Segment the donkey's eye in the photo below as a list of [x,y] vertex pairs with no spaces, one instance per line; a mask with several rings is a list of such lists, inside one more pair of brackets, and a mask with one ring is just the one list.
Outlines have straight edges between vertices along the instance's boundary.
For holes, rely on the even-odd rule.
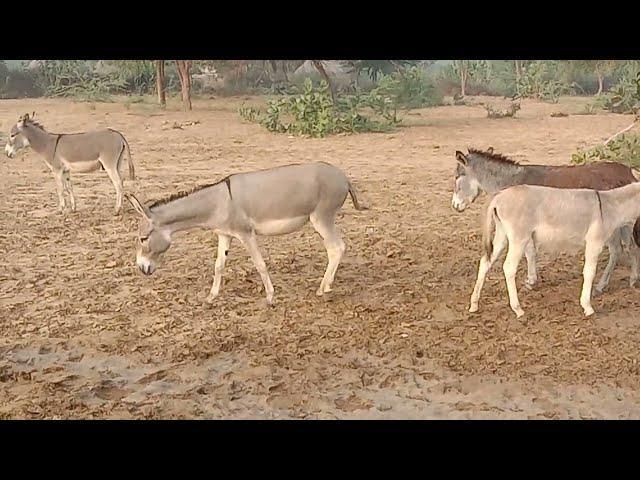
[[149,236],[144,236],[146,237],[141,237],[140,236],[139,241],[142,243],[146,241],[147,239],[148,241]]

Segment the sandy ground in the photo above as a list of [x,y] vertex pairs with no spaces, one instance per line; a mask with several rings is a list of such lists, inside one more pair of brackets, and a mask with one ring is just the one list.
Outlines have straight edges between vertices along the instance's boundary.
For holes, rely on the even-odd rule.
[[[628,265],[616,269],[609,291],[594,301],[595,317],[584,319],[578,300],[581,283],[581,256],[540,257],[541,283],[534,292],[519,291],[526,317],[517,321],[509,308],[500,264],[495,267],[486,285],[479,315],[466,312],[480,253],[480,217],[486,196],[462,215],[450,209],[455,149],[492,147],[522,162],[564,164],[577,147],[596,144],[629,123],[629,117],[607,114],[550,118],[551,111],[579,112],[586,99],[563,99],[559,106],[525,101],[516,119],[489,120],[482,106],[444,107],[414,111],[406,117],[406,126],[392,133],[305,139],[273,134],[241,120],[235,110],[245,99],[214,99],[194,101],[194,112],[161,111],[147,104],[93,104],[41,99],[0,102],[0,130],[6,133],[20,114],[33,111],[50,132],[73,132],[108,126],[122,131],[129,140],[139,179],[124,186],[147,201],[218,179],[230,173],[297,162],[325,160],[345,169],[372,210],[357,213],[348,199],[338,222],[348,247],[331,295],[320,299],[314,295],[327,263],[324,248],[310,226],[289,236],[259,240],[276,290],[276,308],[266,309],[260,279],[243,247],[233,242],[222,292],[214,306],[203,302],[212,283],[216,238],[201,230],[177,235],[159,271],[147,279],[134,266],[137,216],[129,206],[122,217],[113,217],[114,191],[104,172],[71,175],[79,205],[77,214],[58,215],[54,182],[49,171],[33,151],[0,163],[0,418],[451,418],[640,418],[640,373],[638,363],[640,294],[628,287]],[[197,120],[201,122],[177,130],[172,124]],[[524,261],[519,272],[519,286],[524,280]]]

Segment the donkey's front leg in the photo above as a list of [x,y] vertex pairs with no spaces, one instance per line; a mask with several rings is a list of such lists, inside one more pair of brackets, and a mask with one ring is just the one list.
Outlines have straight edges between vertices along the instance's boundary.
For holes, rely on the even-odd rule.
[[510,241],[507,255],[503,265],[503,269],[505,276],[507,287],[510,305],[512,309],[518,318],[523,316],[524,312],[520,305],[517,293],[516,281],[515,281],[518,265],[519,263],[526,245],[524,241]]
[[255,236],[252,232],[251,234],[244,236],[241,240],[245,247],[249,252],[254,263],[262,279],[266,294],[267,305],[271,306],[273,305],[274,289],[267,270],[266,265],[259,250]]
[[226,259],[231,241],[231,237],[223,234],[219,234],[218,239],[217,258],[216,256],[214,279],[210,292],[206,300],[207,302],[212,303],[217,296],[218,296],[222,280],[222,276],[225,266]]
[[64,195],[64,173],[63,169],[58,171],[53,171],[55,181],[59,204],[59,212],[63,214],[66,206],[66,203]]
[[596,272],[598,258],[603,246],[602,244],[591,241],[587,241],[585,251],[585,261],[583,271],[583,286],[580,299],[580,303],[584,310],[585,316],[591,316],[594,312],[591,303],[591,291]]
[[75,198],[72,186],[70,179],[70,172],[66,169],[63,174],[64,189],[70,197],[71,208],[72,212],[76,212],[76,205]]
[[537,263],[535,245],[533,238],[527,245],[524,252],[527,263],[527,278],[525,282],[525,288],[528,290],[532,290],[538,280],[537,269]]

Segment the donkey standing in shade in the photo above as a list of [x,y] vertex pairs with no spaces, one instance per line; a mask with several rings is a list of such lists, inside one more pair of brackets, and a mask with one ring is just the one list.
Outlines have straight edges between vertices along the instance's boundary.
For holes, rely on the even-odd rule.
[[328,257],[328,266],[316,294],[320,296],[330,291],[338,265],[345,251],[345,244],[335,226],[335,216],[349,194],[357,211],[368,209],[359,204],[354,188],[341,170],[327,163],[320,162],[311,164],[291,165],[245,173],[234,174],[214,184],[201,187],[188,193],[178,194],[146,207],[132,194],[125,195],[140,216],[136,264],[145,275],[152,275],[163,254],[170,247],[172,235],[176,232],[196,228],[213,230],[218,236],[218,247],[213,284],[206,300],[210,303],[218,296],[226,259],[232,239],[237,238],[248,251],[261,277],[266,293],[267,305],[273,305],[274,289],[256,241],[256,235],[281,235],[299,230],[309,221],[323,239]]
[[[580,303],[587,317],[594,313],[591,303],[591,289],[596,272],[598,257],[605,244],[625,225],[630,225],[640,217],[640,183],[636,182],[625,186],[605,191],[586,189],[563,189],[530,185],[519,185],[505,189],[494,196],[487,208],[483,231],[483,255],[480,261],[477,280],[471,298],[470,312],[477,312],[480,294],[488,271],[508,244],[508,252],[503,266],[511,308],[518,318],[524,314],[518,299],[515,278],[519,262],[526,246],[533,243],[554,251],[585,248],[585,259],[583,273],[583,284]],[[495,232],[492,241],[491,236],[495,224]],[[634,270],[633,274],[637,276],[639,271]]]
[[[487,152],[469,148],[469,155],[456,151],[457,168],[455,174],[455,184],[451,206],[457,211],[462,212],[475,200],[482,190],[491,195],[508,187],[523,184],[575,189],[584,188],[599,190],[607,190],[637,182],[631,169],[618,163],[609,163],[601,162],[577,166],[522,165],[510,159],[495,153],[491,147]],[[636,220],[632,235],[631,225],[624,225],[608,239],[609,261],[596,288],[596,293],[602,293],[608,284],[624,245],[628,246],[631,256],[632,271],[629,284],[633,286],[640,278],[638,273],[640,261],[640,220]],[[525,287],[530,290],[538,281],[535,246],[531,241],[525,248],[528,271]]]
[[97,130],[83,133],[69,134],[56,134],[45,131],[44,127],[25,114],[19,118],[18,122],[12,127],[8,141],[5,147],[5,154],[12,159],[19,149],[29,146],[41,156],[54,176],[58,195],[60,212],[64,212],[66,205],[64,193],[69,194],[72,212],[76,210],[76,203],[70,179],[70,171],[79,172],[89,172],[101,169],[105,170],[112,182],[116,191],[115,215],[121,211],[123,199],[123,182],[119,171],[122,158],[126,157],[128,163],[130,179],[135,179],[135,172],[128,143],[121,133],[111,129]]

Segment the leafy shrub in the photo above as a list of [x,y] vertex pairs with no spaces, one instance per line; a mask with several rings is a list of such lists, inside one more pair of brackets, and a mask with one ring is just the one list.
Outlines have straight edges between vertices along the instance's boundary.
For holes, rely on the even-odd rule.
[[387,131],[399,122],[391,99],[377,92],[371,92],[367,94],[359,93],[341,96],[333,103],[328,85],[324,81],[316,88],[310,79],[306,79],[301,91],[296,94],[270,100],[264,113],[252,107],[241,107],[238,112],[241,117],[250,122],[258,122],[271,132],[286,133],[316,137],[322,137],[337,133],[352,133],[370,131]]
[[640,135],[636,134],[622,134],[605,145],[601,145],[586,150],[580,149],[572,155],[571,163],[576,164],[583,164],[594,161],[611,161],[621,163],[633,168],[640,168]]
[[559,96],[570,91],[570,87],[564,83],[551,76],[550,67],[547,62],[539,61],[535,61],[523,67],[521,75],[518,82],[517,88],[520,98],[532,98],[557,103]]
[[635,76],[625,76],[613,87],[609,91],[602,95],[600,102],[603,108],[614,113],[632,113],[638,110],[640,106],[640,70],[635,73]]
[[487,118],[500,118],[515,117],[517,111],[520,110],[520,103],[511,103],[511,104],[507,109],[501,110],[497,109],[490,105],[485,105],[485,109],[487,110]]
[[33,98],[41,95],[42,93],[36,84],[35,78],[30,72],[20,71],[11,71],[7,70],[4,74],[0,71],[0,98],[6,99],[15,98]]
[[575,113],[573,114],[576,115],[593,115],[597,113],[597,106],[593,104],[586,104],[582,110]]
[[417,67],[411,67],[405,70],[400,70],[390,75],[382,75],[379,80],[378,87],[374,89],[375,94],[382,95],[390,98],[395,107],[409,109],[440,105],[443,103],[443,96],[428,78],[424,70]]

